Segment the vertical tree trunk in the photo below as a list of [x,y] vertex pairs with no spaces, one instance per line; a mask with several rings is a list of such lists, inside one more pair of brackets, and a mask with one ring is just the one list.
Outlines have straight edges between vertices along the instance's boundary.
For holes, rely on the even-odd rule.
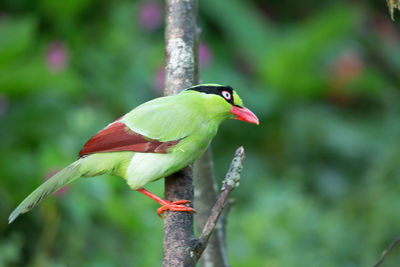
[[[196,0],[166,0],[166,18],[165,41],[166,64],[165,71],[165,95],[176,94],[185,88],[197,83],[198,76],[197,57],[197,24],[196,20],[197,12]],[[190,250],[195,239],[193,229],[193,214],[184,212],[171,212],[167,211],[165,214],[164,229],[164,250],[163,267],[182,266],[195,266],[194,262],[190,260]],[[193,186],[192,171],[191,167],[187,167],[165,179],[165,199],[172,201],[184,199],[193,201]]]

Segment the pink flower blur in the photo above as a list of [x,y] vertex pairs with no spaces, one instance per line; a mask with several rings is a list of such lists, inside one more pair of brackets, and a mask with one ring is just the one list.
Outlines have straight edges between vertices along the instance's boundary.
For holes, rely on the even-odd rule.
[[200,43],[199,48],[199,63],[200,67],[205,67],[211,63],[213,58],[213,56],[211,50],[207,44],[205,43]]
[[68,58],[67,49],[64,43],[60,41],[53,41],[48,45],[46,53],[46,61],[49,68],[54,72],[59,72],[67,68],[68,64]]
[[164,88],[164,81],[165,77],[164,76],[165,74],[164,67],[160,67],[157,71],[155,77],[154,82],[156,89],[162,93],[162,92]]
[[364,70],[364,63],[362,58],[358,52],[350,50],[344,50],[339,56],[336,61],[332,64],[331,69],[332,75],[331,79],[331,83],[334,87],[338,88],[342,87],[358,78]]
[[162,22],[162,9],[160,3],[156,2],[145,2],[141,4],[139,12],[139,22],[142,28],[149,31],[153,31],[157,29],[161,26]]

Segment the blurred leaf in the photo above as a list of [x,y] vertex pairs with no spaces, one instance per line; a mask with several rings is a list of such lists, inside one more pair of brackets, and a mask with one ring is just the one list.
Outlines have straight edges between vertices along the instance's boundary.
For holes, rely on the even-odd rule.
[[206,0],[199,7],[205,9],[204,16],[210,16],[213,20],[217,21],[223,33],[230,41],[224,44],[228,48],[242,52],[249,57],[249,61],[253,61],[257,62],[261,59],[260,55],[271,49],[271,42],[276,38],[275,30],[270,22],[265,18],[263,18],[250,2],[246,2],[235,0],[222,0],[218,1]]
[[9,66],[15,59],[27,52],[28,49],[34,44],[34,40],[36,33],[37,28],[37,24],[36,20],[31,16],[27,16],[23,18],[13,19],[4,19],[0,21],[0,68],[5,68]]
[[266,50],[262,55],[264,59],[260,71],[260,77],[273,88],[292,95],[303,96],[311,96],[320,94],[324,89],[323,68],[322,62],[323,58],[330,48],[346,40],[360,21],[359,13],[349,6],[331,6],[325,10],[319,11],[317,15],[309,20],[297,25],[293,30],[285,34],[280,39],[276,39],[270,50]]

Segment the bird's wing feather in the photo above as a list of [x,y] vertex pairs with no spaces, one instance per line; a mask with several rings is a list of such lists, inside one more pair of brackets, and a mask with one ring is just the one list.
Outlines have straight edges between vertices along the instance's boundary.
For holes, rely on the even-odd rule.
[[190,95],[179,95],[157,98],[141,105],[136,108],[116,121],[112,123],[98,133],[89,140],[81,151],[79,156],[100,152],[126,151],[130,151],[146,153],[168,153],[172,147],[179,143],[183,139],[196,131],[203,120],[202,113],[197,102],[202,102],[196,94]]
[[119,120],[117,120],[99,132],[88,141],[78,155],[82,156],[94,153],[103,152],[130,151],[146,153],[167,153],[169,148],[180,142],[180,140],[173,140],[166,142],[161,142],[155,139],[151,139],[143,135],[133,131],[124,123]]
[[203,105],[201,97],[196,94],[179,94],[174,96],[161,97],[145,103],[139,106],[124,116],[121,120],[123,122],[133,131],[153,139],[156,139],[162,142],[166,142],[174,140],[178,140],[186,137],[197,131],[202,124],[204,119],[204,115],[200,107]]

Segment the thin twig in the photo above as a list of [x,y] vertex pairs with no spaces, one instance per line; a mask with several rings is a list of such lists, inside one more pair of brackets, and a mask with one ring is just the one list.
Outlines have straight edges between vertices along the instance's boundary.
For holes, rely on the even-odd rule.
[[193,261],[197,262],[203,252],[207,246],[210,237],[215,227],[227,201],[229,196],[233,189],[239,185],[240,179],[240,175],[245,157],[244,151],[244,147],[239,147],[236,151],[230,167],[222,186],[221,193],[218,198],[215,204],[200,236],[198,240],[193,248],[191,255]]
[[377,267],[382,264],[386,256],[400,241],[400,237],[397,237],[388,247],[387,249],[383,251],[381,257],[378,262],[373,266],[376,267]]

